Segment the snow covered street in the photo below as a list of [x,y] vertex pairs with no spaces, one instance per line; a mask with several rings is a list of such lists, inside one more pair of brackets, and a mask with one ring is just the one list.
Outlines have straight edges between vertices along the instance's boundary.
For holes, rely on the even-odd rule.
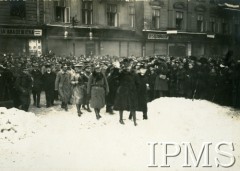
[[[12,138],[6,139],[0,134],[4,139],[0,139],[0,171],[11,170],[29,170],[34,171],[39,170],[73,170],[134,170],[138,171],[153,170],[210,170],[216,171],[223,170],[236,171],[240,170],[240,116],[239,118],[240,111],[230,108],[217,105],[204,100],[192,100],[181,98],[160,98],[148,104],[148,120],[142,120],[142,113],[137,113],[137,120],[139,126],[135,127],[132,121],[128,120],[128,112],[124,112],[125,125],[119,124],[119,117],[117,112],[113,115],[106,114],[104,109],[101,110],[102,119],[96,120],[94,112],[90,113],[83,110],[83,115],[79,118],[74,105],[69,106],[69,111],[67,112],[60,108],[60,103],[51,108],[37,108],[31,107],[30,111],[36,114],[35,119],[21,115],[23,119],[19,124],[22,123],[19,127],[24,127],[26,136],[20,139]],[[193,146],[194,150],[196,154],[200,153],[200,148],[203,142],[212,142],[212,146],[210,146],[210,160],[211,168],[205,168],[201,167],[201,160],[199,168],[183,168],[184,160],[184,150],[176,157],[169,159],[170,168],[160,168],[162,150],[160,145],[156,145],[156,164],[159,167],[148,168],[150,157],[148,142],[175,142],[180,144],[183,142],[190,142]],[[235,164],[229,168],[216,167],[215,161],[215,157],[219,157],[223,163],[227,163],[229,159],[225,157],[221,158],[215,151],[215,145],[220,142],[233,142],[235,150],[232,152],[236,160]],[[32,124],[28,123],[32,120]],[[225,149],[230,153],[229,149]],[[3,119],[1,123],[3,126]],[[5,119],[1,114],[0,116]]]

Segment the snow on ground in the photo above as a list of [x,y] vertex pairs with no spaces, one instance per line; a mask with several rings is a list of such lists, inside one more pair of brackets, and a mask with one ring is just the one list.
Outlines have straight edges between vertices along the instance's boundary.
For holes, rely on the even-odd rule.
[[15,108],[7,109],[3,107],[0,107],[0,141],[5,141],[13,143],[15,141],[26,138],[27,136],[31,136],[31,134],[34,134],[36,130],[37,120],[37,119],[33,113],[31,112],[26,112]]
[[[30,111],[36,114],[32,119],[27,119],[27,122],[33,121],[34,125],[22,123],[24,128],[28,128],[31,136],[27,136],[23,139],[10,142],[0,140],[0,170],[28,170],[35,171],[46,170],[57,171],[62,170],[67,171],[84,170],[102,170],[106,171],[125,170],[134,170],[138,171],[153,170],[205,170],[216,171],[223,170],[236,171],[240,170],[240,122],[239,111],[228,107],[223,107],[204,100],[192,100],[181,98],[160,98],[148,104],[148,120],[142,120],[142,113],[137,113],[137,120],[139,126],[135,127],[132,121],[128,120],[128,112],[124,112],[125,125],[119,124],[119,117],[117,112],[113,115],[106,114],[104,109],[101,110],[102,119],[97,120],[93,112],[89,113],[83,110],[83,115],[80,117],[77,116],[75,105],[70,105],[68,113],[60,108],[60,101],[53,108],[47,108],[43,107],[39,109],[31,106]],[[160,144],[162,142],[174,142],[180,145],[183,142],[190,142],[193,146],[194,150],[197,155],[203,142],[212,142],[210,149],[210,163],[213,168],[182,168],[184,161],[184,149],[177,157],[169,159],[170,168],[161,168],[162,158],[163,151]],[[233,142],[235,150],[231,153],[236,157],[236,163],[231,167],[227,169],[219,168],[215,167],[215,157],[219,157],[215,150],[216,144],[222,141]],[[150,151],[147,143],[152,141],[160,143],[156,147],[156,163],[159,167],[149,168],[148,166],[150,159]],[[229,162],[228,158],[220,158],[223,163]],[[31,133],[31,127],[34,127],[34,134]]]

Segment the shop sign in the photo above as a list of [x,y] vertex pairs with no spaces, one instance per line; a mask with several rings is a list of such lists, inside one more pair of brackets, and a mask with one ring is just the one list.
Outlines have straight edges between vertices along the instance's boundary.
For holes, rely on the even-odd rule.
[[9,28],[0,28],[0,35],[13,35],[28,36],[42,36],[42,30],[40,29],[25,29]]
[[206,35],[197,35],[183,34],[179,34],[175,35],[171,35],[171,39],[187,40],[201,39],[205,39],[206,37]]
[[167,40],[169,38],[168,35],[164,34],[150,33],[148,33],[148,39],[166,39]]

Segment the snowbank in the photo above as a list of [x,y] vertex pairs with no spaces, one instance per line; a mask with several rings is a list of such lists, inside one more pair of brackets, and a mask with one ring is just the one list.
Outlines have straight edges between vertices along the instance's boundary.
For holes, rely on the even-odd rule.
[[[75,105],[69,105],[68,113],[60,108],[61,102],[51,108],[43,108],[30,107],[30,111],[34,112],[37,116],[37,130],[35,135],[13,144],[9,143],[0,144],[0,154],[0,170],[13,170],[20,171],[25,170],[32,171],[45,170],[49,171],[70,170],[86,170],[93,171],[97,170],[112,171],[131,171],[163,170],[176,171],[194,170],[203,171],[218,171],[222,170],[233,171],[240,171],[240,122],[239,111],[229,107],[222,106],[203,100],[195,100],[180,98],[159,98],[148,104],[148,120],[143,120],[141,112],[137,112],[137,120],[138,126],[134,126],[133,122],[128,119],[129,112],[124,111],[124,119],[125,125],[119,124],[119,115],[117,111],[112,115],[105,113],[105,109],[101,110],[101,119],[97,120],[95,116],[94,111],[90,113],[82,109],[83,115],[78,117]],[[175,142],[180,145],[184,142],[190,142],[196,154],[199,154],[202,143],[207,142],[212,142],[209,151],[209,158],[212,168],[206,168],[202,167],[204,160],[202,159],[198,168],[183,168],[185,157],[185,151],[182,146],[182,151],[177,157],[169,159],[170,168],[161,168],[163,150],[160,142]],[[220,142],[233,142],[236,151],[228,151],[236,157],[236,162],[234,166],[229,168],[217,168],[215,162],[215,157],[221,157],[215,150],[216,144]],[[28,131],[31,131],[36,121],[34,114],[24,112],[18,115],[21,122],[19,125],[25,125]],[[156,146],[156,164],[159,166],[155,168],[148,167],[150,160],[150,154],[148,142],[158,142]],[[222,163],[229,163],[228,158],[224,158],[220,158]],[[0,109],[1,111],[7,109]],[[13,115],[14,118],[18,117]]]
[[23,139],[30,135],[35,133],[36,127],[36,117],[34,113],[22,111],[15,108],[8,109],[3,107],[0,107],[0,141],[7,141],[14,142],[14,141]]

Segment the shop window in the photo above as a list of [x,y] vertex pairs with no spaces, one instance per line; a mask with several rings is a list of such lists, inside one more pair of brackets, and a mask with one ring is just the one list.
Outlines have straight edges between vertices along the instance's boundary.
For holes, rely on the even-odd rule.
[[135,10],[134,6],[129,6],[129,15],[130,21],[130,25],[133,29],[135,26]]
[[176,29],[178,30],[182,30],[183,28],[183,12],[176,12]]
[[154,29],[159,29],[160,27],[160,9],[153,9],[152,20],[152,25]]
[[199,32],[203,32],[203,15],[198,15],[197,18],[197,31]]
[[107,22],[109,26],[115,26],[116,28],[118,20],[117,17],[117,5],[115,4],[107,4]]
[[92,0],[83,0],[82,9],[82,20],[83,24],[89,25],[93,24],[93,4]]
[[215,33],[216,31],[216,24],[215,19],[216,18],[212,17],[211,16],[209,25],[210,29],[210,32]]
[[22,0],[17,0],[19,1],[10,1],[10,16],[14,17],[25,18],[26,16],[26,1]]

